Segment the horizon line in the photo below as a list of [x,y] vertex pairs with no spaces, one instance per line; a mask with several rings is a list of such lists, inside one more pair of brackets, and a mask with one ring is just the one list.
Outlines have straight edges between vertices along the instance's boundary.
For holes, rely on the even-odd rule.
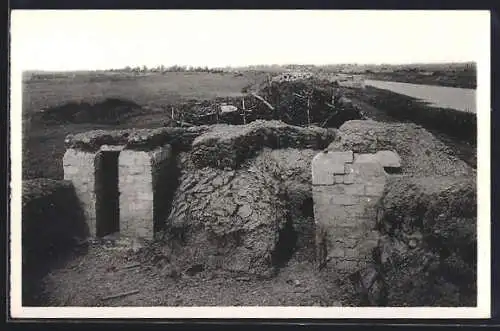
[[133,68],[141,68],[145,66],[149,69],[157,68],[163,66],[166,68],[177,67],[212,69],[235,69],[240,68],[263,67],[276,67],[297,66],[308,67],[343,66],[408,66],[431,65],[442,65],[465,64],[473,64],[477,65],[476,61],[468,60],[467,61],[433,62],[416,62],[394,63],[336,63],[314,64],[298,64],[294,63],[282,64],[258,64],[236,65],[216,66],[181,64],[159,64],[147,66],[148,65],[130,65],[118,68],[92,69],[93,68],[79,69],[69,69],[65,70],[55,69],[26,69],[21,72],[84,72],[91,71],[95,72],[100,71],[105,71],[122,70],[128,67]]

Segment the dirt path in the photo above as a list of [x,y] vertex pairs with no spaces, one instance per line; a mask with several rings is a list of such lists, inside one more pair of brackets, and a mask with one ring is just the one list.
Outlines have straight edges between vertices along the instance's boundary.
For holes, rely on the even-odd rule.
[[[210,274],[203,271],[196,273],[177,272],[161,260],[145,262],[141,261],[140,254],[134,252],[123,244],[94,243],[79,252],[75,251],[73,257],[66,263],[48,273],[41,281],[41,288],[36,305],[47,306],[301,306],[340,306],[338,289],[333,280],[329,285],[318,279],[321,275],[310,262],[299,262],[293,260],[281,270],[275,278],[264,280],[252,279],[248,277],[232,277]],[[120,297],[108,298],[120,294],[126,294]]]

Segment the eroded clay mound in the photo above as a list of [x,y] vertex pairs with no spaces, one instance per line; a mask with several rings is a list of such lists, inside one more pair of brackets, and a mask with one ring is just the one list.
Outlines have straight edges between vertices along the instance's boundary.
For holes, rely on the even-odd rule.
[[291,247],[290,248],[296,260],[305,260],[310,261],[315,258],[315,229],[312,194],[311,183],[311,162],[318,151],[310,149],[290,149],[275,150],[265,149],[256,157],[254,162],[261,168],[270,173],[282,183],[285,192],[287,208],[290,218],[291,236],[287,239]]
[[317,151],[293,149],[272,150],[265,148],[253,159],[246,160],[239,169],[233,170],[208,167],[198,168],[194,163],[192,153],[182,153],[178,159],[181,176],[179,186],[174,197],[173,208],[166,224],[165,243],[170,246],[177,265],[184,269],[196,266],[200,270],[215,270],[269,277],[295,253],[299,253],[299,259],[309,259],[314,257],[314,220],[312,212],[310,163]]
[[284,199],[284,193],[280,184],[271,174],[255,166],[251,166],[247,169],[229,171],[207,167],[200,169],[189,166],[189,154],[180,155],[183,172],[180,179],[180,185],[174,198],[173,209],[167,221],[166,241],[176,253],[178,266],[199,266],[202,270],[215,269],[245,274],[268,275],[273,272],[273,254],[277,249],[280,231],[284,228],[287,221],[287,214]]
[[212,126],[210,130],[195,139],[192,146],[192,154],[194,163],[200,168],[208,166],[222,169],[226,168],[237,169],[246,159],[254,157],[257,153],[265,147],[273,149],[291,148],[314,149],[321,149],[326,147],[335,137],[335,130],[316,127],[301,127],[288,125],[280,121],[264,121],[260,120],[244,126],[218,125]]
[[392,150],[398,153],[401,158],[401,169],[403,174],[422,176],[451,176],[472,175],[474,170],[454,155],[446,145],[425,129],[415,124],[409,123],[385,123],[368,120],[355,120],[344,123],[337,132],[338,139],[327,148],[336,151],[346,151],[351,150],[355,153],[374,153],[381,150]]
[[81,133],[73,134],[68,135],[65,140],[66,147],[93,151],[97,150],[103,145],[121,145],[130,149],[139,149],[150,150],[166,144],[170,144],[174,150],[182,150],[189,149],[194,139],[208,129],[208,126],[199,126],[195,127],[184,128],[170,127],[166,127],[154,129],[134,129],[112,130],[94,130]]
[[363,294],[366,304],[397,306],[474,306],[476,302],[476,219],[477,203],[475,179],[466,177],[444,177],[414,178],[402,177],[390,179],[380,205],[380,211],[377,223],[381,236],[378,246],[374,253],[374,265],[354,276],[358,277],[356,285],[359,293]]

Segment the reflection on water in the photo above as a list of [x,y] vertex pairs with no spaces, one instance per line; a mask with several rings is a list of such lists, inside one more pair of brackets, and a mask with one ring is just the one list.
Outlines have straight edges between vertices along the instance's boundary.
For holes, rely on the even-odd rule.
[[414,84],[397,82],[373,80],[366,80],[364,84],[381,89],[389,90],[396,93],[406,95],[429,103],[431,106],[443,108],[447,108],[476,113],[476,90],[472,89],[458,88],[438,86]]

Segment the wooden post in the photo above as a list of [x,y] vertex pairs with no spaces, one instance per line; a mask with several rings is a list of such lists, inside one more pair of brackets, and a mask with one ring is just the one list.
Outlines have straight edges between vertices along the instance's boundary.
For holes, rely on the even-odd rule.
[[246,124],[246,115],[245,104],[245,100],[243,96],[242,101],[243,117],[243,124]]
[[310,96],[308,96],[307,101],[307,115],[308,125],[309,127],[311,123],[310,122]]

